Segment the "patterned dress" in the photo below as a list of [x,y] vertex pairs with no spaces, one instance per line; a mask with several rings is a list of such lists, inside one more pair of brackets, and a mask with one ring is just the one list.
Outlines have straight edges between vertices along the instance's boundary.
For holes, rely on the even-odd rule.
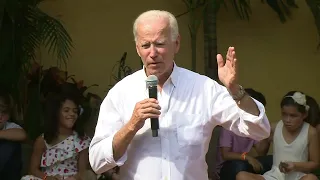
[[[79,152],[83,150],[88,148],[90,144],[90,137],[85,136],[82,140],[75,131],[73,134],[64,140],[55,145],[51,146],[45,142],[46,149],[42,156],[40,166],[43,172],[47,173],[47,176],[51,176],[60,175],[65,179],[76,174],[78,171],[78,166],[77,164],[79,156]],[[41,180],[43,179],[31,175],[23,176],[21,180]]]

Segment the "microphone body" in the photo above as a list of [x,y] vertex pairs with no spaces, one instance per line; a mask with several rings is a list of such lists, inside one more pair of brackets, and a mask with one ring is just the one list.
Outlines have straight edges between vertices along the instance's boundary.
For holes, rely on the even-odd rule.
[[[147,79],[147,85],[149,94],[149,98],[152,98],[157,99],[157,90],[158,78],[155,76],[153,75],[149,75]],[[154,137],[158,137],[159,123],[159,122],[158,118],[150,118],[151,124],[152,136]]]

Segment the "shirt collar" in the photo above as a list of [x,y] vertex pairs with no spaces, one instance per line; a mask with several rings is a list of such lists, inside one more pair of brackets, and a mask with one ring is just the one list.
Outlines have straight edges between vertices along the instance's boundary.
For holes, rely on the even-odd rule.
[[[174,65],[173,70],[170,76],[167,81],[169,81],[174,85],[172,86],[176,87],[178,83],[179,73],[179,68],[174,61]],[[147,78],[147,76],[145,72],[145,66],[143,66],[143,74],[145,81]]]

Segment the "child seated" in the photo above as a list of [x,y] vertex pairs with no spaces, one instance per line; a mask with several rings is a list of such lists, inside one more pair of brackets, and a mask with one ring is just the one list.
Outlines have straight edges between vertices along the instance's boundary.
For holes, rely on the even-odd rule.
[[[239,136],[228,130],[222,128],[220,132],[219,143],[219,149],[217,153],[217,162],[215,176],[215,180],[234,180],[237,174],[241,171],[246,171],[254,173],[263,173],[271,169],[272,163],[272,156],[265,156],[267,153],[270,145],[263,142],[259,142],[254,140],[247,137],[243,137]],[[266,102],[265,98],[263,94],[254,90],[250,88],[245,90],[251,97],[259,101],[265,106]],[[253,148],[255,149],[259,157],[254,157],[247,154]]]
[[90,142],[90,138],[84,135],[82,124],[79,118],[79,105],[75,99],[67,95],[62,95],[52,98],[49,102],[45,112],[45,130],[43,134],[37,138],[34,144],[34,148],[31,159],[30,170],[30,175],[24,176],[21,180],[40,180],[44,179],[49,180],[60,180],[64,179],[69,180],[79,180],[83,178],[88,168],[89,163],[88,158],[88,149]]
[[21,154],[21,142],[25,140],[27,136],[25,131],[18,124],[11,122],[13,113],[13,108],[14,104],[12,99],[9,93],[3,90],[0,90],[0,179],[17,180],[21,178],[22,163]]
[[282,120],[278,122],[273,132],[273,166],[271,170],[261,175],[252,174],[247,172],[242,172],[238,173],[237,178],[239,180],[248,180],[252,179],[257,180],[309,180],[317,180],[317,177],[310,173],[318,167],[319,161],[319,143],[316,129],[303,121],[307,118],[309,107],[306,102],[306,96],[302,93],[297,91],[293,91],[286,94],[281,101]]

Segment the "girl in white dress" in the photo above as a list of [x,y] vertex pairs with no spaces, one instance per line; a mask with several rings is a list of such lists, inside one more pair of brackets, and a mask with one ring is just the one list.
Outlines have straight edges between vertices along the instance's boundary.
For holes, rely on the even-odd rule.
[[317,180],[317,177],[310,173],[318,167],[319,161],[319,143],[316,129],[303,121],[307,118],[309,107],[306,102],[306,96],[302,92],[292,91],[285,95],[281,102],[281,106],[282,120],[278,122],[272,133],[273,140],[273,166],[271,170],[262,175],[258,175],[245,172],[238,173],[237,180],[309,180]]
[[76,100],[70,96],[64,96],[62,95],[57,97],[52,98],[52,101],[49,101],[49,105],[46,109],[45,129],[43,134],[37,138],[34,144],[30,167],[30,175],[22,177],[22,180],[40,180],[44,179],[49,180],[83,180],[87,171],[89,163],[88,160],[88,149],[90,142],[90,138],[84,135],[82,124],[79,118],[80,110]]

